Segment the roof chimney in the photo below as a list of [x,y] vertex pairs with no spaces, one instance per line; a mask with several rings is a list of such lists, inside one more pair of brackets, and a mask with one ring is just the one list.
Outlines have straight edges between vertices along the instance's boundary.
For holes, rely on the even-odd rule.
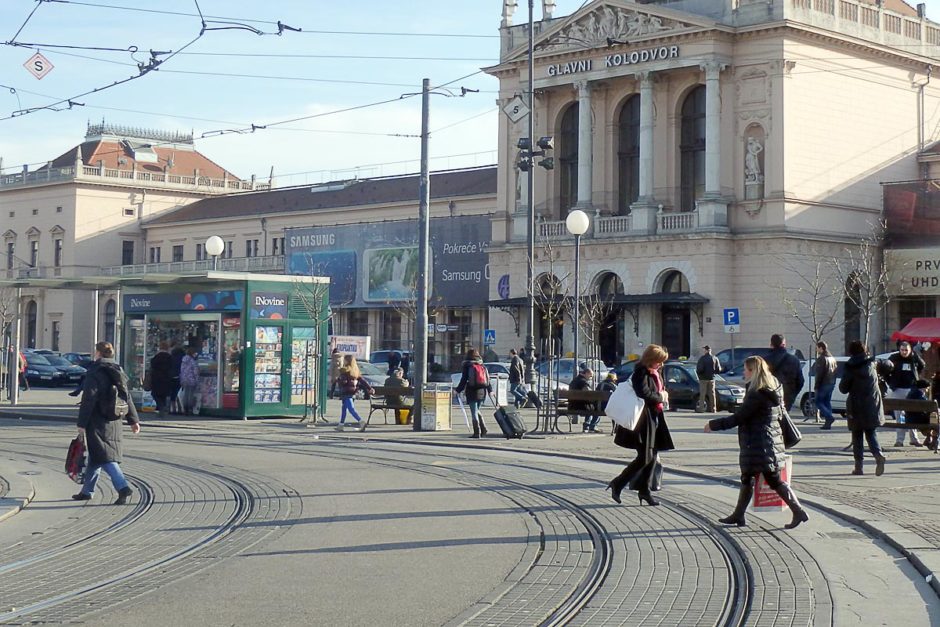
[[922,19],[926,17],[926,3],[919,3],[916,8],[918,17]]

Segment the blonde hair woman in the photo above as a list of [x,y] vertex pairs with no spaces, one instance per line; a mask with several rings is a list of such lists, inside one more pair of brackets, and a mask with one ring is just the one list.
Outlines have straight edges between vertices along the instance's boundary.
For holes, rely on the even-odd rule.
[[631,378],[631,383],[638,398],[644,400],[644,410],[634,430],[628,430],[618,427],[615,433],[615,441],[620,447],[637,449],[637,457],[616,477],[609,482],[607,489],[611,490],[613,500],[619,503],[622,490],[627,487],[638,492],[639,500],[653,506],[660,504],[652,498],[651,491],[654,470],[658,460],[658,452],[675,448],[665,420],[663,410],[668,398],[660,372],[662,365],[668,358],[668,352],[661,346],[651,343],[645,349]]
[[342,408],[340,421],[336,429],[343,432],[347,413],[351,413],[360,425],[363,431],[365,427],[364,422],[356,411],[354,405],[353,400],[358,390],[362,389],[372,395],[373,389],[361,376],[361,372],[353,355],[344,355],[343,364],[340,369],[336,384],[342,403]]
[[737,427],[740,450],[741,487],[736,508],[730,516],[718,520],[723,524],[746,526],[745,513],[753,493],[753,481],[762,474],[770,487],[776,491],[791,509],[794,518],[784,527],[790,530],[809,519],[789,485],[780,479],[780,472],[784,465],[785,450],[780,422],[783,409],[783,387],[770,371],[767,361],[758,356],[749,356],[744,363],[744,376],[747,383],[747,391],[742,405],[733,415],[712,420],[705,425],[705,432],[731,429]]

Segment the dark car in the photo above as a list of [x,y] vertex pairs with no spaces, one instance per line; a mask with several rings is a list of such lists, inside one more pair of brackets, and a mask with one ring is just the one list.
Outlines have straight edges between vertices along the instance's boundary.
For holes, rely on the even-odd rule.
[[640,359],[633,359],[612,368],[610,370],[616,374],[618,384],[627,381],[632,375]]
[[[671,409],[681,408],[694,410],[699,403],[699,379],[693,362],[677,361],[667,361],[662,368],[662,373],[665,386],[669,394],[669,403]],[[719,375],[715,376],[715,392],[718,409],[724,411],[732,411],[743,402],[745,389],[735,384],[726,381]]]
[[87,364],[94,361],[90,353],[74,352],[62,353],[62,356],[71,363],[75,365],[87,368]]
[[[722,369],[721,375],[726,379],[735,383],[743,383],[744,374],[743,369],[744,360],[750,356],[758,356],[766,359],[772,349],[768,346],[762,347],[736,347],[733,349],[724,349],[715,354],[719,361]],[[787,352],[795,355],[802,363],[805,359],[803,353],[798,349],[788,348]]]
[[26,372],[26,378],[31,386],[55,386],[66,382],[67,380],[61,372],[47,360],[46,356],[41,355],[31,352],[23,352],[27,363]]
[[57,355],[41,355],[64,376],[61,383],[66,384],[78,384],[82,382],[86,372],[86,368],[73,364],[67,358]]

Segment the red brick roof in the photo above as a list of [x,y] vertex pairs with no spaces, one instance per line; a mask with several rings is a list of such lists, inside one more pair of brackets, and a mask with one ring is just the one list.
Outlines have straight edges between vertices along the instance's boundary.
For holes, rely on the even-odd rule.
[[[903,0],[885,0],[884,7],[887,10],[899,13],[906,16],[917,17],[917,12],[915,8]],[[860,0],[863,2],[873,5],[877,4],[876,0]]]
[[[359,180],[254,192],[245,192],[202,199],[150,220],[146,225],[155,225],[287,212],[302,212],[368,205],[413,202],[417,213],[419,186],[419,175],[409,175]],[[486,166],[477,168],[436,172],[431,174],[430,191],[432,199],[454,198],[464,196],[493,195],[495,200],[497,181],[497,166]]]
[[[220,166],[198,151],[159,146],[152,148],[158,158],[158,163],[136,161],[132,148],[122,142],[99,140],[91,140],[72,148],[52,161],[52,167],[66,167],[74,164],[76,147],[81,149],[83,164],[90,166],[97,166],[99,161],[103,161],[106,168],[110,169],[147,171],[161,173],[166,172],[191,177],[198,168],[200,176],[222,179],[239,180],[235,175]],[[171,159],[173,163],[172,167],[166,169]]]

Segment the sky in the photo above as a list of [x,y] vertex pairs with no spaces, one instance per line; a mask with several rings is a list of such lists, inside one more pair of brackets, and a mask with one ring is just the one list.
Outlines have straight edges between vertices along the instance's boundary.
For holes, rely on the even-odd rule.
[[[431,170],[494,164],[497,156],[497,80],[479,71],[498,60],[502,0],[411,0],[404,2],[353,0],[343,3],[317,0],[167,0],[151,4],[127,0],[1,0],[0,9],[0,57],[0,156],[4,173],[38,166],[82,142],[88,121],[194,133],[198,150],[241,178],[274,176],[277,186],[310,184],[333,180],[419,171],[421,110],[419,93],[423,77],[446,87],[430,99]],[[22,66],[38,49],[55,66],[39,81]],[[139,74],[138,64],[149,64],[152,50],[162,52],[159,68],[131,81],[95,93],[83,94]],[[574,13],[585,0],[557,0],[556,16]],[[940,21],[940,0],[926,0],[928,17]],[[520,0],[515,23],[526,21],[525,0]],[[303,31],[277,34],[277,22]],[[200,38],[200,10],[209,29]],[[541,15],[541,2],[536,0],[536,19]],[[11,46],[11,40],[32,46]]]

